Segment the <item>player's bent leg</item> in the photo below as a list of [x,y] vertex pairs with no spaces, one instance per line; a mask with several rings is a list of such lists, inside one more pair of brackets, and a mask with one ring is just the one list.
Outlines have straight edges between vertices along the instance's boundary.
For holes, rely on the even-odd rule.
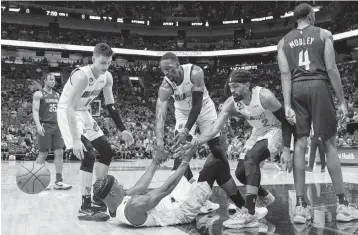
[[103,178],[108,175],[109,166],[111,162],[113,156],[113,152],[111,147],[108,141],[105,137],[106,136],[101,136],[90,142],[92,145],[98,152],[99,154],[98,164],[97,162],[95,171],[96,173],[96,178]]
[[92,179],[93,171],[95,160],[95,152],[90,141],[82,135],[81,139],[87,151],[84,151],[84,158],[82,161],[80,169],[81,181],[82,205],[78,217],[80,220],[103,221],[110,219],[108,215],[100,212],[101,211],[106,211],[106,207],[100,207],[93,205],[92,206],[91,197]]
[[[258,189],[258,200],[256,200],[256,207],[266,207],[274,203],[275,199],[275,197],[267,190],[260,185]],[[237,167],[235,173],[236,177],[239,181],[241,183],[244,185],[247,185],[247,182],[245,174],[244,160],[243,159],[239,159]]]

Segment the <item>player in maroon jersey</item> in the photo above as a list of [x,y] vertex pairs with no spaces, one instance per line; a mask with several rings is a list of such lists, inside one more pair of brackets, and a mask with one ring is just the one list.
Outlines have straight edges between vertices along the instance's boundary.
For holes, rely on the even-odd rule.
[[63,165],[63,152],[64,142],[61,135],[57,122],[57,105],[60,95],[52,89],[55,85],[55,77],[51,74],[47,74],[44,81],[45,87],[40,91],[36,91],[33,96],[33,102],[32,106],[33,112],[33,117],[38,131],[39,155],[37,158],[37,163],[44,164],[49,150],[53,148],[55,155],[54,161],[56,170],[56,179],[54,189],[59,190],[67,190],[72,188],[72,186],[67,184],[63,183],[62,175]]
[[[338,108],[346,115],[347,111],[341,80],[335,61],[335,52],[333,46],[333,37],[330,31],[318,27],[314,27],[315,15],[313,8],[309,5],[304,3],[297,6],[294,12],[294,16],[298,24],[297,28],[288,33],[280,41],[278,45],[278,60],[281,76],[285,107],[286,118],[291,122],[296,123],[296,140],[294,154],[294,177],[297,200],[296,208],[294,218],[294,223],[304,223],[312,218],[310,209],[304,199],[305,177],[305,150],[307,146],[307,138],[310,133],[311,124],[313,124],[313,129],[316,136],[322,139],[324,143],[327,155],[327,165],[337,196],[338,201],[337,212],[337,220],[342,221],[350,221],[354,219],[358,219],[358,210],[349,204],[346,200],[341,168],[337,153],[336,142],[337,124],[335,106],[333,100],[333,96],[329,87],[330,82],[339,100],[339,104]],[[292,167],[292,160],[289,154],[283,153],[283,157],[287,162],[290,168]]]

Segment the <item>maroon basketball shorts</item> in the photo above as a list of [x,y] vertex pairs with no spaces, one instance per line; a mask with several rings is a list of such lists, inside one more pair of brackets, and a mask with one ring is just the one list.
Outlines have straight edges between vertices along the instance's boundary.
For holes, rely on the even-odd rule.
[[311,125],[315,135],[321,137],[322,140],[326,141],[337,133],[337,123],[336,112],[332,94],[327,80],[303,80],[301,81],[292,82],[292,97],[291,99],[292,107],[296,114],[296,133],[298,138],[310,136]]
[[64,146],[64,142],[62,138],[61,133],[57,124],[45,123],[41,123],[45,131],[45,132],[44,136],[38,135],[39,139],[38,144],[39,142],[39,151],[42,152],[46,152],[50,150],[51,149],[55,150],[62,149]]

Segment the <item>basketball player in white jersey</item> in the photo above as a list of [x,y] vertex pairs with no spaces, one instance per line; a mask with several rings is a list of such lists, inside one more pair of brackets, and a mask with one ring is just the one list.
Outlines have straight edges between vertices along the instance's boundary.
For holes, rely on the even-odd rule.
[[[128,189],[124,189],[113,176],[109,175],[96,181],[94,185],[94,194],[105,202],[108,207],[111,217],[115,217],[115,221],[121,222],[131,226],[137,227],[142,226],[148,227],[157,226],[165,226],[189,223],[193,221],[200,212],[202,207],[212,194],[212,188],[215,181],[219,183],[226,179],[230,173],[224,170],[226,167],[224,162],[218,159],[205,163],[203,168],[198,175],[198,177],[193,177],[189,182],[183,175],[189,165],[189,163],[198,147],[191,144],[191,146],[181,157],[182,161],[175,171],[169,177],[161,187],[146,192],[155,172],[162,160],[159,155],[154,155],[153,160],[142,177],[138,180],[134,186]],[[267,213],[267,208],[257,208],[257,213],[262,219]]]
[[134,141],[130,132],[126,131],[121,119],[119,112],[115,108],[112,89],[113,83],[113,77],[107,70],[111,63],[113,51],[107,44],[101,43],[95,46],[92,59],[93,64],[75,69],[71,74],[64,88],[59,101],[57,114],[59,126],[67,149],[73,149],[73,154],[82,160],[80,171],[81,183],[82,203],[78,217],[81,220],[104,221],[110,218],[108,215],[99,211],[107,211],[104,203],[94,198],[94,202],[92,205],[91,198],[92,175],[96,157],[95,148],[100,156],[96,168],[96,177],[100,178],[107,175],[113,153],[111,147],[100,128],[89,112],[90,104],[99,94],[102,90],[109,113],[117,127],[121,132],[123,139],[130,144]]
[[[199,67],[192,64],[188,64],[180,65],[178,58],[174,53],[168,52],[163,55],[160,62],[160,66],[165,76],[158,92],[158,97],[156,105],[156,126],[157,154],[163,155],[164,149],[164,130],[165,120],[167,115],[168,101],[171,95],[174,99],[175,113],[176,123],[175,127],[176,137],[176,142],[173,149],[179,144],[191,138],[194,134],[197,124],[202,134],[206,130],[211,128],[217,118],[217,114],[214,102],[211,99],[205,86],[203,70]],[[226,165],[225,171],[231,172],[226,154],[221,145],[220,134],[218,133],[208,140],[208,145],[214,158],[223,161]],[[245,203],[243,198],[238,190],[231,175],[221,186],[226,192],[236,206],[241,206]],[[219,205],[208,201],[202,209],[202,213],[206,213],[219,208]],[[189,182],[193,176],[189,166],[184,175]],[[175,159],[173,171],[180,165],[180,159]]]
[[[246,186],[246,202],[245,206],[238,210],[237,215],[228,220],[222,224],[226,227],[232,228],[253,227],[258,226],[258,216],[255,212],[255,205],[258,194],[259,196],[258,201],[263,206],[267,206],[273,203],[275,199],[273,195],[260,186],[261,175],[260,170],[260,163],[270,157],[275,157],[282,148],[284,142],[283,151],[290,151],[292,128],[286,119],[283,107],[272,92],[267,89],[260,87],[254,87],[250,89],[251,79],[251,75],[248,71],[239,69],[232,72],[229,77],[228,82],[232,96],[225,101],[224,106],[216,122],[195,140],[197,145],[203,144],[218,134],[227,122],[229,117],[234,116],[244,115],[248,122],[253,128],[250,138],[246,142],[244,148],[241,153],[239,162],[236,171],[236,178]],[[184,146],[184,150],[189,147]]]

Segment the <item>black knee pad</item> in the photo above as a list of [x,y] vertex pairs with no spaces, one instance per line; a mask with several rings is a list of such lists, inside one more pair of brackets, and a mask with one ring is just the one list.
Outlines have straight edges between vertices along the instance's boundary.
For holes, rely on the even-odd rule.
[[98,160],[98,162],[99,162],[105,165],[109,166],[113,156],[114,155],[111,147],[109,143],[105,137],[103,136],[100,137],[96,139],[91,142],[93,146],[98,152],[100,156]]
[[240,159],[239,159],[237,167],[235,173],[236,177],[239,181],[240,182],[245,185],[247,184],[246,179],[245,173],[244,160]]
[[246,178],[247,185],[255,186],[258,187],[260,186],[261,176],[260,168],[259,164],[252,164],[247,161],[244,161],[245,174]]
[[265,139],[258,142],[246,153],[245,158],[245,162],[247,162],[251,164],[260,164],[260,162],[270,157],[270,152],[267,147],[268,145],[268,141],[269,140]]
[[203,168],[200,172],[199,178],[198,180],[199,182],[203,181],[207,181],[210,184],[214,182],[216,180],[218,184],[218,185],[222,185],[229,181],[231,178],[229,165],[225,163],[218,159],[213,159],[213,160],[205,164]]
[[229,165],[228,159],[227,158],[226,153],[221,146],[221,144],[220,137],[215,137],[215,138],[207,142],[208,145],[212,154],[214,157],[215,158],[220,160],[224,163],[228,165]]
[[96,154],[91,143],[88,139],[83,136],[81,136],[81,140],[85,147],[87,151],[84,151],[84,157],[81,163],[80,170],[91,173],[93,172],[94,165],[95,161]]

